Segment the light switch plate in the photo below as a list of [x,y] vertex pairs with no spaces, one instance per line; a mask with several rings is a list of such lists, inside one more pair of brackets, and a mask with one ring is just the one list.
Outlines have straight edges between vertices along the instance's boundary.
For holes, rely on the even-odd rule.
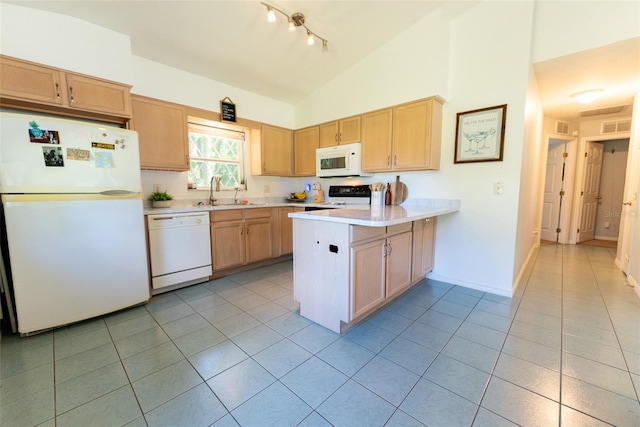
[[504,186],[502,182],[495,182],[494,185],[494,195],[502,195],[504,191]]

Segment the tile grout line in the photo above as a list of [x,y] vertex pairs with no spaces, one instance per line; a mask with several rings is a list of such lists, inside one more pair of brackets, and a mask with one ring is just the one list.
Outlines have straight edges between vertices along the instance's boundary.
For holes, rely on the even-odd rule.
[[[509,332],[511,329],[523,300],[524,299],[524,295],[529,285],[529,282],[533,273],[533,268],[537,262],[539,257],[540,249],[538,248],[534,259],[530,261],[532,263],[520,297],[516,306],[516,309],[513,316],[510,320],[509,327],[505,333],[505,337],[500,348],[498,356],[495,361],[492,368],[487,381],[482,392],[480,400],[476,409],[471,425],[474,423],[481,408],[483,408],[508,421],[513,422],[507,418],[488,409],[483,407],[482,403],[484,399],[490,383],[494,376],[495,369],[503,353],[504,346],[509,336]],[[522,387],[516,384],[515,384],[517,387]]]
[[620,352],[624,361],[627,372],[629,376],[630,381],[637,400],[640,402],[640,397],[637,389],[634,385],[633,377],[632,377],[630,368],[620,342],[619,336],[611,315],[607,301],[604,297],[598,276],[595,274],[589,253],[585,251],[586,256],[589,261],[589,264],[591,268],[591,271],[594,277],[603,303],[609,320],[613,329],[613,332],[616,338]]

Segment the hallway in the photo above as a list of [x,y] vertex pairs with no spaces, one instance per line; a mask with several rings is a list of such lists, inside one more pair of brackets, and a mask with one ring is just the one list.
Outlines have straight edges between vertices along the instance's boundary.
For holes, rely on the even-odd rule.
[[2,392],[0,426],[160,426],[232,425],[441,426],[640,426],[640,301],[614,264],[611,249],[576,245],[549,245],[537,250],[513,299],[426,279],[398,300],[340,336],[301,318],[292,297],[291,261],[242,273],[158,296],[145,305],[29,338],[3,336],[0,345]]

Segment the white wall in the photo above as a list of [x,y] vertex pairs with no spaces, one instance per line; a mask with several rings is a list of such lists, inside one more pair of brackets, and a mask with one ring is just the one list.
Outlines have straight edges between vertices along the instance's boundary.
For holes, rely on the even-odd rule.
[[[354,110],[344,113],[352,114],[431,95],[440,95],[448,101],[444,110],[441,167],[439,171],[399,173],[409,189],[409,196],[417,198],[454,198],[463,200],[461,211],[438,219],[435,267],[431,278],[511,296],[514,271],[514,256],[520,184],[520,169],[525,131],[525,105],[529,75],[529,61],[533,8],[531,2],[482,2],[449,21],[445,20],[442,11],[429,16],[297,105],[297,124],[317,123],[331,118],[335,108],[335,100],[346,91]],[[453,165],[456,113],[507,103],[506,136],[503,162],[464,164]],[[502,196],[493,196],[493,182],[504,182],[505,191]],[[376,179],[385,181],[393,178],[395,174],[377,174]]]
[[0,53],[19,58],[127,84],[132,84],[131,46],[129,37],[75,18],[28,8],[0,3]]
[[575,1],[557,0],[537,0],[535,4],[534,39],[532,54],[532,62],[534,63],[636,37],[640,35],[640,27],[637,20],[640,15],[640,2],[634,0],[628,1],[608,0]]
[[[455,198],[463,200],[461,211],[441,218],[438,223],[434,278],[510,296],[513,282],[530,250],[533,215],[527,211],[539,209],[523,192],[536,188],[535,166],[526,166],[522,175],[523,161],[535,156],[534,141],[538,126],[537,101],[530,77],[530,63],[572,53],[640,35],[636,20],[640,5],[636,2],[573,2],[551,1],[535,2],[537,12],[534,20],[534,1],[482,1],[469,9],[458,11],[452,20],[446,8],[430,15],[295,106],[288,105],[132,56],[128,37],[71,18],[0,3],[2,32],[0,50],[5,54],[134,85],[135,93],[217,111],[220,99],[228,96],[238,105],[238,116],[290,127],[300,127],[432,95],[440,95],[447,101],[444,110],[441,167],[439,171],[401,173],[402,180],[408,185],[411,198]],[[508,104],[503,162],[453,164],[456,113],[501,104]],[[273,193],[294,191],[313,179],[290,179],[254,177],[249,190],[258,192],[265,185],[270,185]],[[159,172],[144,174],[145,186],[157,182],[177,191],[186,191],[186,174]],[[33,21],[50,22],[57,22],[55,31],[33,25]],[[492,191],[494,182],[504,182],[503,196],[493,196]],[[392,180],[395,174],[382,174],[365,181]],[[636,233],[635,253],[640,255],[639,240]],[[193,193],[179,193],[188,199]],[[640,110],[636,99],[636,113]]]
[[362,113],[437,94],[446,99],[448,94],[449,22],[443,16],[443,11],[436,11],[409,28],[397,37],[309,96],[296,105],[296,128]]
[[[238,117],[294,129],[294,109],[292,105],[278,101],[171,67],[135,56],[133,56],[133,93],[212,111],[219,112],[219,101],[228,96],[236,105]],[[188,177],[186,172],[142,171],[143,194],[148,195],[153,191],[154,184],[158,184],[177,199],[187,203],[208,200],[209,192],[204,190],[187,190]],[[244,173],[247,190],[240,192],[239,198],[276,197],[283,198],[295,191],[303,191],[305,182],[313,182],[313,178],[284,179],[275,177],[252,176],[249,174],[248,155]],[[234,197],[234,191],[225,191],[214,196],[219,199]],[[245,153],[250,152],[248,139],[245,144]],[[270,189],[268,193],[264,192],[266,186]],[[245,136],[249,138],[248,131]]]
[[519,285],[520,279],[524,272],[527,263],[535,248],[539,246],[540,232],[540,226],[542,219],[542,203],[544,195],[544,185],[548,148],[542,136],[544,117],[533,70],[531,66],[525,113],[525,130],[523,138],[523,145],[521,165],[520,197],[518,206],[517,225],[515,249],[513,291]]
[[292,105],[256,94],[222,83],[139,57],[133,55],[133,84],[132,93],[212,111],[219,112],[220,101],[226,97],[230,98],[236,105],[237,116],[243,118],[287,128],[294,128],[294,109]]

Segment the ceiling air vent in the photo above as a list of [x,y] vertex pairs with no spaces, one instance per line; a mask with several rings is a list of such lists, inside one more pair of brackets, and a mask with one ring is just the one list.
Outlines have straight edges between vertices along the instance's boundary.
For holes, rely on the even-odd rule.
[[617,106],[604,108],[593,110],[584,111],[580,112],[580,117],[589,117],[602,115],[613,114],[619,114],[627,108],[627,105],[623,105],[621,106]]
[[559,134],[568,135],[569,133],[569,122],[561,121],[556,121],[556,133]]
[[608,134],[615,133],[626,132],[630,131],[631,127],[631,119],[621,119],[623,120],[603,121],[601,124],[601,134]]

